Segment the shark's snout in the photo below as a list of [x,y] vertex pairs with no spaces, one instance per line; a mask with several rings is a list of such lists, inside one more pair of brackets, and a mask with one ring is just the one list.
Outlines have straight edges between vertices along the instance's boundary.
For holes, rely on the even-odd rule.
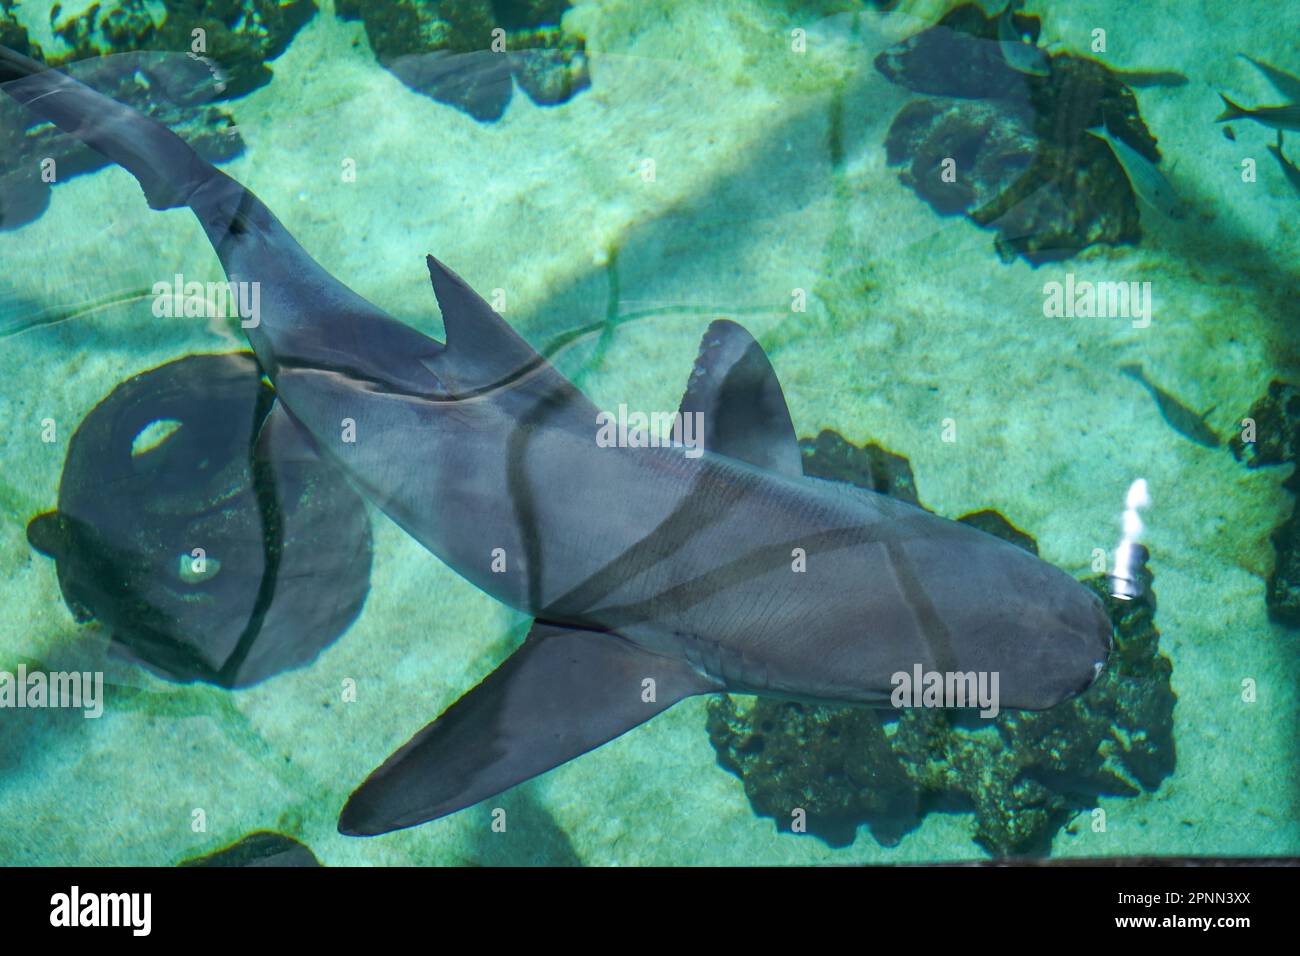
[[1075,696],[1088,690],[1104,670],[1114,645],[1114,626],[1104,604],[1097,595],[1089,591],[1080,606],[1076,604],[1062,618],[1062,639],[1078,645],[1072,670],[1078,683],[1068,696]]

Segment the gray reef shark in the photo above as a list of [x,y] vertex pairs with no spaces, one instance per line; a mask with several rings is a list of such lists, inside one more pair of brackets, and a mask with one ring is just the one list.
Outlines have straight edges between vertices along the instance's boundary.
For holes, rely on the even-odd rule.
[[708,326],[680,411],[704,415],[704,452],[691,457],[680,447],[599,447],[598,409],[444,264],[426,260],[448,339],[443,345],[388,316],[322,269],[253,193],[205,161],[168,129],[62,74],[0,47],[3,92],[135,174],[153,209],[191,208],[232,281],[260,283],[260,323],[245,330],[278,400],[258,440],[333,460],[376,506],[455,571],[493,597],[536,618],[527,637],[511,656],[375,770],[347,801],[338,824],[344,834],[373,835],[419,824],[460,810],[598,747],[692,695],[721,691],[887,706],[900,673],[997,675],[1001,707],[1046,709],[1088,688],[1104,666],[1111,646],[1112,626],[1101,599],[1070,575],[1007,542],[905,503],[848,485],[806,477],[784,396],[764,352],[743,328],[726,320]]

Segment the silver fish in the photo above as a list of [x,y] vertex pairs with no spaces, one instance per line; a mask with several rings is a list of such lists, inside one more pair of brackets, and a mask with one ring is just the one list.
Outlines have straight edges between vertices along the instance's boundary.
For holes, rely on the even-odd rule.
[[1217,123],[1238,119],[1250,119],[1272,128],[1300,131],[1300,103],[1292,103],[1284,105],[1258,107],[1251,109],[1243,107],[1229,99],[1226,95],[1220,94],[1226,108],[1216,119]]
[[1013,16],[1023,5],[1023,0],[1010,0],[998,20],[999,43],[1005,60],[1012,69],[1023,74],[1038,76],[1050,76],[1049,59],[1045,52],[1032,43],[1025,40],[1015,26]]
[[1165,176],[1152,161],[1115,136],[1104,125],[1097,129],[1090,129],[1086,131],[1108,144],[1127,177],[1134,191],[1145,203],[1171,219],[1179,220],[1184,218],[1186,213],[1185,205]]
[[1175,430],[1190,440],[1209,448],[1218,448],[1221,444],[1221,439],[1206,422],[1206,418],[1214,408],[1198,414],[1172,395],[1149,380],[1140,364],[1131,363],[1120,366],[1120,371],[1140,384],[1152,395],[1163,418]]

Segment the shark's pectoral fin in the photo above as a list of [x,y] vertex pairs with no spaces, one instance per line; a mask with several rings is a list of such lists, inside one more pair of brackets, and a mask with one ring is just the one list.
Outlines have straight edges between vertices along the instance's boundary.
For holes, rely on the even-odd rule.
[[611,633],[574,629],[537,621],[523,644],[482,682],[399,749],[354,792],[340,815],[339,832],[349,835],[376,835],[430,821],[464,808],[551,769],[610,740],[654,716],[685,697],[719,688],[684,663],[654,655]]
[[741,326],[728,320],[715,320],[706,331],[680,407],[681,413],[703,413],[704,448],[775,472],[802,477],[802,460],[792,422],[778,379],[759,343]]

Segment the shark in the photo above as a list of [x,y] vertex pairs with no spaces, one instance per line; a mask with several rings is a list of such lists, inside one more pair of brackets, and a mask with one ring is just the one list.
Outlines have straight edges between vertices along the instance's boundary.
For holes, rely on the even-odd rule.
[[731,692],[887,708],[900,674],[996,675],[1002,707],[1044,710],[1086,690],[1103,670],[1112,646],[1112,624],[1100,597],[1065,571],[1005,541],[896,499],[803,474],[793,422],[772,364],[757,341],[740,325],[722,318],[707,326],[679,412],[703,417],[703,449],[691,457],[671,442],[605,447],[596,441],[600,410],[443,262],[428,255],[426,265],[445,329],[445,341],[434,340],[388,315],[320,267],[251,191],[204,160],[167,128],[63,74],[0,46],[0,89],[36,115],[77,137],[134,175],[152,209],[190,208],[231,281],[259,283],[260,320],[244,324],[249,343],[275,390],[275,404],[255,441],[283,456],[318,456],[337,465],[376,507],[472,585],[534,619],[526,638],[500,665],[378,766],[348,797],[337,823],[343,835],[372,836],[422,824],[462,810],[599,747],[694,695]]

